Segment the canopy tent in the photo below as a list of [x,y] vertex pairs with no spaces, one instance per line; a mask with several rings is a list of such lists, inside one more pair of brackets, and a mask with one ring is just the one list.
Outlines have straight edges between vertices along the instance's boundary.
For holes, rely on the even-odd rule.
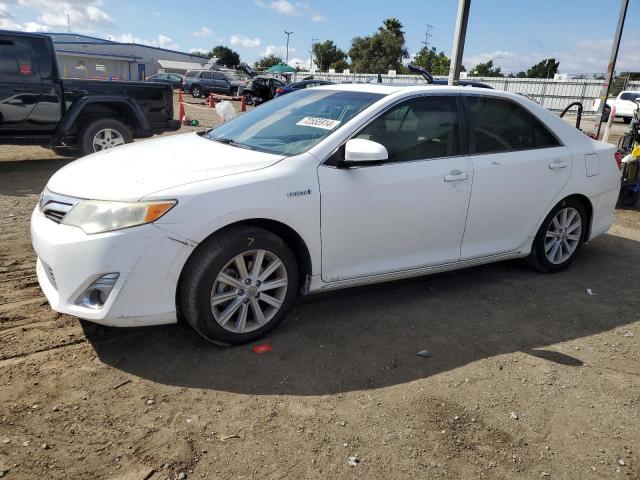
[[278,64],[274,65],[266,70],[267,73],[292,73],[296,71],[295,69],[283,62],[279,62]]

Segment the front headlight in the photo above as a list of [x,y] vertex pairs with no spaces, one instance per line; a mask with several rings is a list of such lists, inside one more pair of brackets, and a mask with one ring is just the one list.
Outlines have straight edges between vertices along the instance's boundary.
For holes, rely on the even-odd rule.
[[178,202],[172,201],[138,202],[120,202],[85,200],[78,203],[67,213],[61,224],[78,227],[88,234],[101,233],[141,225],[155,221],[171,209]]

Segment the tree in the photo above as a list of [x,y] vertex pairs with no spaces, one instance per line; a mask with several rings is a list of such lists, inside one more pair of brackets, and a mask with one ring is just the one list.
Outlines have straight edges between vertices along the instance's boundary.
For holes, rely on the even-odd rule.
[[556,73],[558,73],[558,69],[560,62],[555,60],[554,58],[549,58],[543,60],[529,68],[526,73],[528,78],[553,78]]
[[502,77],[504,76],[501,71],[501,68],[499,67],[494,68],[493,64],[493,60],[489,60],[488,62],[484,63],[479,63],[472,69],[470,73],[475,76],[486,77]]
[[330,66],[330,68],[334,69],[337,73],[342,73],[345,69],[349,69],[350,67],[349,63],[344,59],[337,60],[339,61],[333,62]]
[[390,18],[385,20],[376,33],[368,36],[353,38],[349,52],[349,56],[352,61],[352,65],[355,71],[369,73],[383,73],[390,69],[401,71],[403,70],[402,60],[408,57],[408,53],[405,45],[403,27],[399,20],[394,18]]
[[527,76],[526,72],[522,71],[519,71],[516,75],[517,78],[526,78]]
[[313,52],[315,56],[315,61],[321,71],[326,71],[330,68],[331,64],[335,63],[341,60],[344,61],[346,57],[346,53],[340,49],[330,40],[326,40],[326,41],[314,44],[313,48]]
[[259,69],[267,69],[279,63],[283,62],[283,59],[273,54],[270,54],[265,56],[258,59],[255,63],[255,67]]
[[227,67],[235,67],[241,63],[239,54],[231,49],[222,45],[220,45],[215,47],[207,54],[209,58],[216,57],[219,63]]
[[440,53],[436,53],[436,47],[431,48],[423,47],[416,55],[413,63],[424,68],[433,75],[448,75],[450,67],[450,59],[441,51]]

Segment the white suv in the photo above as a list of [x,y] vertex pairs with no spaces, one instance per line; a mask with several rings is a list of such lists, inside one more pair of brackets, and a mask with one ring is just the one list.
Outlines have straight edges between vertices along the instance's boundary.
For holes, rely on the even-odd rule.
[[233,344],[252,341],[277,325],[297,295],[420,275],[526,256],[536,268],[550,273],[562,270],[572,262],[583,243],[606,231],[611,226],[620,180],[613,147],[595,141],[523,96],[465,87],[402,87],[350,84],[305,89],[277,99],[203,134],[190,133],[133,144],[91,155],[69,164],[51,178],[31,219],[39,282],[53,309],[106,325],[137,326],[176,322],[180,314],[205,338]]

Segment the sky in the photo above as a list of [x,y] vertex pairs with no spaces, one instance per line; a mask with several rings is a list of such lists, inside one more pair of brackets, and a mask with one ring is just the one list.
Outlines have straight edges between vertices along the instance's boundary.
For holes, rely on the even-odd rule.
[[[216,45],[226,45],[240,53],[242,60],[252,63],[260,57],[270,53],[285,57],[286,31],[290,31],[289,64],[308,66],[312,40],[331,40],[347,52],[354,36],[374,33],[385,18],[396,17],[403,23],[409,54],[414,55],[422,46],[430,24],[429,44],[450,55],[458,0],[452,0],[243,0],[227,1],[213,0],[193,3],[157,0],[0,0],[0,29],[60,32],[68,32],[68,19],[72,32],[129,42],[145,43],[182,51],[209,50]],[[620,6],[620,0],[472,0],[463,61],[468,70],[480,62],[491,60],[506,72],[519,72],[548,56],[560,60],[560,73],[597,73],[606,71]],[[617,67],[618,71],[640,71],[640,0],[631,0]]]

